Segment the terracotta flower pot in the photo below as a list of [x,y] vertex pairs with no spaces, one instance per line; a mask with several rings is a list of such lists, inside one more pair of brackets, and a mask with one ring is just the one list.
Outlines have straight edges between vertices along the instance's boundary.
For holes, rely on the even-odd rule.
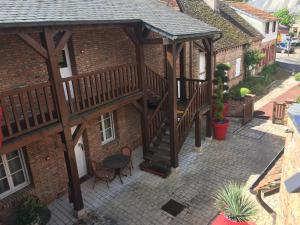
[[210,224],[213,225],[255,225],[255,223],[251,222],[239,222],[233,221],[226,217],[223,212],[221,214],[217,216],[215,220]]
[[229,120],[225,118],[224,117],[224,121],[220,122],[219,122],[215,120],[213,121],[212,126],[213,124],[214,134],[214,138],[217,140],[224,140],[226,136],[229,125]]

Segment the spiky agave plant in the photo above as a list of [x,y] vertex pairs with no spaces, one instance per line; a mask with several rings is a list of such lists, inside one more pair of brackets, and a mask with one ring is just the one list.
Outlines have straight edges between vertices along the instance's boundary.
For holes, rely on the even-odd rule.
[[214,197],[214,198],[216,202],[215,204],[218,209],[224,213],[226,217],[233,221],[240,222],[246,222],[251,220],[252,218],[256,213],[256,207],[254,201],[253,202],[245,192],[245,187],[235,182],[230,182],[222,188],[218,190]]

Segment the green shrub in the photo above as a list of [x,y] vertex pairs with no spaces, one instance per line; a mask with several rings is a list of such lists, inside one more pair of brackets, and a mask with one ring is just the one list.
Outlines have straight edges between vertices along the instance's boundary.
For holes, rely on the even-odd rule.
[[252,218],[256,213],[257,212],[255,204],[245,192],[245,187],[233,182],[224,186],[222,189],[218,190],[214,197],[216,207],[222,212],[224,212],[225,216],[230,219],[237,222],[246,222],[251,220]]
[[300,95],[299,95],[296,100],[297,103],[300,104]]
[[300,81],[300,72],[299,72],[295,74],[295,79],[296,81]]
[[241,97],[245,97],[246,95],[252,93],[250,92],[252,91],[247,88],[243,87],[240,89],[240,93]]
[[44,207],[40,202],[38,198],[33,196],[28,196],[23,203],[19,208],[17,212],[17,224],[20,225],[30,225],[32,224],[40,221],[39,215],[40,209],[41,211]]

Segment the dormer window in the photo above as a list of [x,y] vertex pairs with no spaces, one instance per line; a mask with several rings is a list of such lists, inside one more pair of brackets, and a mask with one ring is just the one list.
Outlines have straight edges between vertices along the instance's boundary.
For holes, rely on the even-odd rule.
[[266,22],[265,31],[266,35],[267,33],[268,35],[269,31],[270,22]]

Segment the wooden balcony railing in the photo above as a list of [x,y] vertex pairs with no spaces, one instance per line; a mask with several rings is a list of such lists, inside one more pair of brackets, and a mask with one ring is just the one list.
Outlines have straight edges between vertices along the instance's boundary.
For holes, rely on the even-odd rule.
[[184,112],[177,125],[178,133],[179,146],[178,150],[181,147],[193,123],[194,118],[197,112],[203,107],[207,106],[208,104],[208,82],[204,82],[202,83],[197,80],[191,85],[191,86],[195,88],[192,96],[190,99],[188,104]]
[[[189,79],[185,78],[186,79],[177,78],[177,99],[180,99],[183,94],[185,97],[185,99],[191,99],[194,94],[196,89],[199,85],[200,84],[204,82],[204,80],[193,79]],[[185,93],[181,93],[181,86],[182,82],[183,82]]]
[[149,122],[149,138],[150,142],[152,141],[155,136],[157,136],[158,132],[160,129],[165,119],[167,118],[168,114],[168,93],[166,92],[156,109],[152,115]]
[[86,111],[97,106],[104,104],[117,99],[122,96],[127,95],[140,90],[139,80],[137,72],[137,64],[130,64],[128,65],[124,65],[103,70],[75,76],[63,79],[63,84],[67,101],[68,106],[71,114],[75,114]]
[[146,77],[146,81],[148,89],[149,90],[162,97],[164,96],[167,91],[167,80],[161,75],[157,73],[152,69],[148,66],[146,64],[145,69]]
[[3,119],[2,128],[4,139],[4,141],[11,137],[15,137],[26,132],[41,128],[50,124],[58,121],[58,116],[56,107],[53,98],[54,97],[51,86],[50,82],[43,83],[13,90],[8,91],[0,93],[0,104],[3,110]]

